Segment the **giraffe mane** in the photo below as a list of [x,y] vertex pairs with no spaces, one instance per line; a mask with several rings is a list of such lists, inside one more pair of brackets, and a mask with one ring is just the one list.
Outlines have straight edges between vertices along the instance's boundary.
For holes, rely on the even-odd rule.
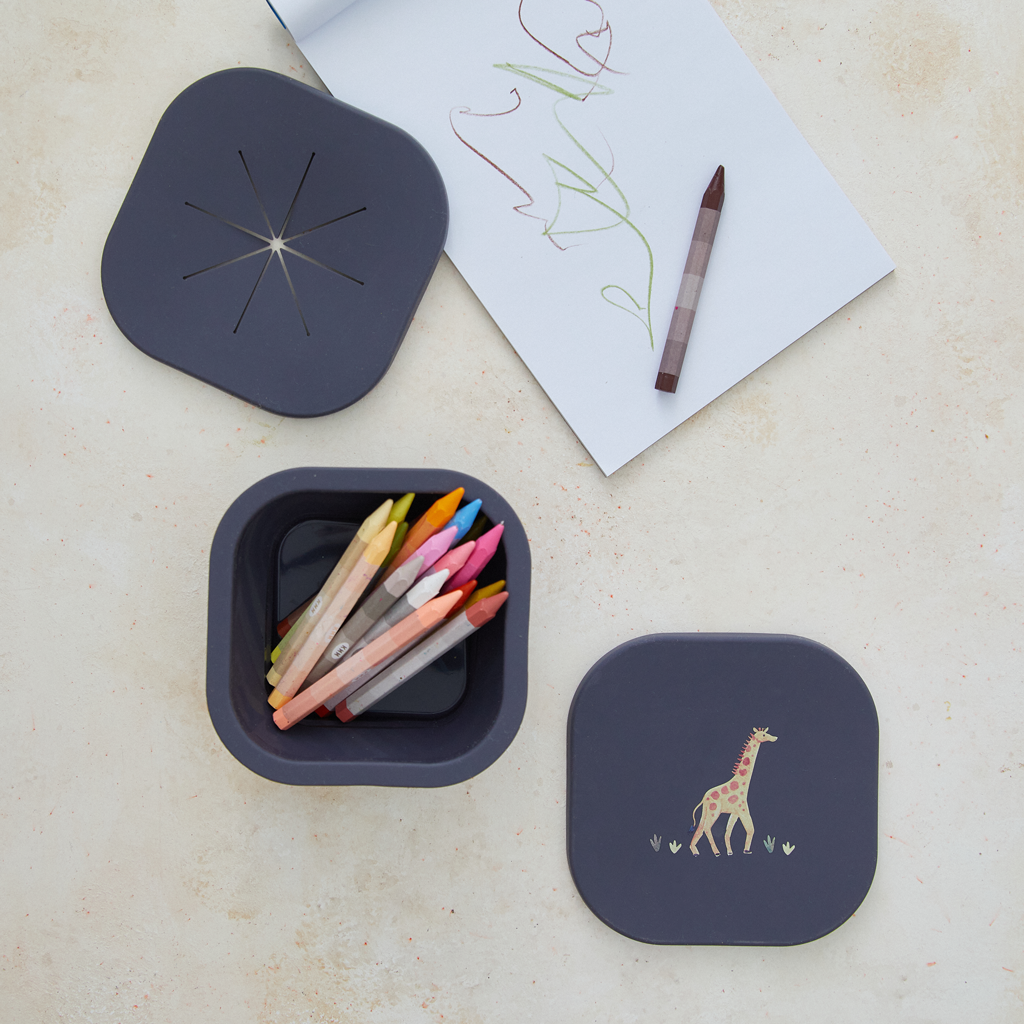
[[740,754],[735,763],[732,774],[736,775],[742,765],[743,757],[747,753],[747,749],[751,743],[759,729],[755,727],[750,734],[745,742]]

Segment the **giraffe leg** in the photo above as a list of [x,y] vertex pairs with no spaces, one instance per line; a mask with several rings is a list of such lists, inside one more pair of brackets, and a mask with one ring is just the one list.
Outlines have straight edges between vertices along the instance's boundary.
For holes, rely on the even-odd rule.
[[720,852],[715,842],[712,831],[712,827],[717,820],[721,810],[716,810],[709,813],[709,821],[705,827],[705,831],[713,853],[716,858],[720,856]]
[[699,851],[697,848],[697,842],[704,832],[708,814],[708,809],[706,803],[702,810],[702,816],[690,844],[690,851],[695,856],[699,856]]
[[746,855],[751,853],[751,845],[754,834],[754,827],[750,813],[748,809],[744,809],[738,814],[746,832],[746,838],[743,851]]
[[732,856],[731,837],[737,818],[737,814],[730,814],[725,833],[725,843],[728,856]]

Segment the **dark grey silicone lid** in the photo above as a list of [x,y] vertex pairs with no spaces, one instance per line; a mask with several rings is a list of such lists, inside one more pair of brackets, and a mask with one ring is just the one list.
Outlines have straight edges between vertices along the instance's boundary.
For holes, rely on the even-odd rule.
[[[404,131],[307,86],[268,70],[229,69],[199,80],[179,95],[162,116],[108,237],[102,261],[102,287],[112,318],[133,344],[155,358],[267,410],[287,416],[320,416],[346,407],[365,395],[383,376],[395,356],[443,248],[448,224],[447,197],[437,168],[423,148]],[[266,248],[275,237],[285,240],[283,251]]]
[[[628,937],[651,943],[790,945],[816,939],[838,927],[857,909],[869,889],[876,865],[878,724],[873,702],[864,683],[846,661],[820,644],[795,636],[722,634],[660,634],[626,642],[598,661],[580,684],[570,710],[568,732],[567,853],[574,881],[585,902],[602,921]],[[705,796],[720,814],[711,831],[721,856],[716,857],[706,836],[697,839],[697,857],[689,850],[702,818]],[[743,853],[747,831],[737,815],[729,857],[723,837],[731,813],[745,808],[754,831],[749,854]],[[754,727],[767,728],[771,740],[755,741],[756,758],[746,750]]]

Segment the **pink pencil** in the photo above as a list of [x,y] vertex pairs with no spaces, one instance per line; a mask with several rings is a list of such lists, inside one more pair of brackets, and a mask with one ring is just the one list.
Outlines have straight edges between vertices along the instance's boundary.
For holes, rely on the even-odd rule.
[[447,593],[469,580],[478,579],[481,571],[486,566],[493,556],[500,541],[503,531],[503,522],[499,524],[480,537],[475,548],[461,570],[451,577],[442,589],[442,594]]
[[432,568],[426,572],[421,569],[419,578],[448,569],[450,578],[463,568],[476,546],[476,541],[470,541],[449,551],[436,561]]
[[414,551],[410,558],[421,556],[425,559],[419,575],[421,578],[448,550],[454,541],[458,531],[457,526],[450,526],[435,534]]

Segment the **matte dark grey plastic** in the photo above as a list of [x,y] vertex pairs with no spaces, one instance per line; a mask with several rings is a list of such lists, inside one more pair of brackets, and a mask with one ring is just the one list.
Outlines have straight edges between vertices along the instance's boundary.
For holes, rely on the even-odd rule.
[[[513,509],[495,490],[466,474],[437,469],[364,469],[302,468],[277,473],[258,482],[240,495],[223,516],[211,546],[207,662],[207,702],[215,730],[233,755],[254,772],[274,781],[303,785],[380,785],[426,787],[451,785],[474,776],[492,764],[510,744],[521,724],[527,697],[527,653],[530,589],[530,554],[525,532]],[[440,496],[462,485],[467,498],[482,498],[482,511],[494,522],[505,521],[501,544],[487,570],[487,579],[506,578],[510,597],[494,619],[465,642],[465,688],[461,700],[449,710],[417,706],[413,698],[388,714],[368,714],[344,726],[336,717],[308,719],[284,733],[274,725],[264,677],[278,634],[281,545],[297,525],[313,521],[357,524],[384,500],[413,490],[417,495],[410,521]],[[312,566],[308,580],[315,581],[322,567]]]
[[[816,939],[835,929],[854,913],[868,892],[876,868],[878,722],[872,698],[860,677],[842,658],[820,644],[794,636],[722,634],[660,634],[628,641],[599,660],[579,685],[568,717],[567,854],[574,881],[587,906],[606,924],[630,938],[657,944],[792,945]],[[710,829],[719,857],[701,828],[704,808],[719,816]],[[723,836],[734,814],[730,857]],[[754,831],[746,853],[748,824]]]
[[112,318],[133,344],[155,358],[271,412],[300,417],[328,414],[354,403],[378,383],[394,359],[443,248],[448,224],[447,198],[438,170],[425,150],[404,131],[282,75],[265,70],[235,68],[204,77],[180,94],[162,116],[108,237],[102,261],[102,287]]

